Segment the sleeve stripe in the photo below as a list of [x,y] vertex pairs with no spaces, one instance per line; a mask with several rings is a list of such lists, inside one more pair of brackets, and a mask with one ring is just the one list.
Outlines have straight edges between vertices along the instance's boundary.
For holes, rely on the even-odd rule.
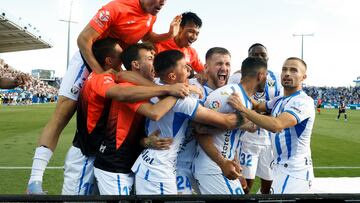
[[193,119],[198,108],[199,102],[198,100],[196,103],[196,105],[189,119],[192,120]]
[[295,112],[288,110],[283,111],[289,113],[292,115],[296,118],[298,124],[299,122],[300,124],[300,119]]

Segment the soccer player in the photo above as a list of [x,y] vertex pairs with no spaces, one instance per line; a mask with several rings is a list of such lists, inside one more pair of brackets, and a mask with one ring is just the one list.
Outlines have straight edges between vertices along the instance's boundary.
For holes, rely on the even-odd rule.
[[[62,195],[85,195],[94,194],[94,184],[93,163],[97,152],[104,138],[105,130],[110,109],[111,99],[122,102],[130,102],[142,100],[150,98],[156,95],[161,95],[167,90],[162,87],[146,87],[142,86],[130,87],[124,87],[115,83],[115,79],[116,75],[110,71],[101,74],[91,73],[84,85],[80,94],[77,110],[77,128],[73,144],[68,153],[65,162],[64,181]],[[116,71],[120,70],[121,62],[120,56],[122,49],[115,39],[111,38],[99,39],[94,43],[92,51],[104,70],[108,70],[112,69]],[[153,47],[142,44],[134,45],[134,47],[140,47],[134,51],[139,52],[139,60],[148,60],[151,66],[153,56],[151,54]],[[150,72],[148,66],[143,66],[144,62],[140,62],[141,67],[136,71],[143,72]],[[172,86],[174,93],[180,89]]]
[[[250,192],[256,176],[260,177],[261,183],[260,193],[265,194],[269,194],[272,181],[273,178],[270,166],[273,159],[273,154],[271,146],[271,141],[267,130],[259,128],[256,132],[252,133],[247,131],[241,137],[241,148],[239,156],[243,175],[246,179],[247,185],[247,189],[243,190],[247,193]],[[283,94],[279,75],[268,69],[267,80],[264,91],[257,92],[251,97],[259,102],[264,102]],[[248,57],[258,57],[268,62],[268,53],[266,47],[258,42],[249,47],[248,52]],[[239,83],[241,78],[241,73],[238,72],[230,77],[230,83]]]
[[[188,125],[189,120],[214,126],[227,129],[235,128],[239,123],[237,115],[233,114],[226,115],[210,110],[199,105],[197,99],[190,97],[186,97],[183,99],[179,99],[173,108],[161,119],[156,123],[151,122],[146,126],[149,134],[155,129],[159,128],[161,132],[161,137],[173,137],[174,139],[168,150],[162,150],[146,149],[141,153],[132,167],[132,171],[136,174],[135,179],[136,193],[140,195],[151,194],[159,194],[163,195],[172,194],[177,194],[176,171],[176,161],[180,146],[183,142]],[[177,50],[169,50],[159,53],[155,58],[154,65],[155,71],[160,78],[160,82],[166,85],[181,82],[187,82],[187,78],[189,73],[183,53]]]
[[[118,102],[115,97],[112,102],[105,132],[105,138],[100,147],[94,163],[94,173],[97,180],[97,184],[101,195],[129,195],[132,189],[133,181],[133,175],[130,169],[140,151],[140,139],[144,129],[144,115],[152,120],[158,120],[176,103],[176,98],[172,97],[168,97],[153,105],[151,103],[141,100],[131,103]],[[153,60],[154,56],[152,46],[144,44],[134,44],[125,49],[122,55],[122,60],[124,65],[127,70],[135,71],[139,73],[144,77],[150,80],[154,80]],[[166,90],[172,91],[181,87],[187,86],[187,84],[179,83],[171,85],[155,87],[162,89],[157,95],[151,94],[154,96],[160,96],[166,94]],[[145,89],[133,94],[138,97],[145,97],[142,95],[147,95],[146,98],[149,98],[150,91]],[[136,88],[130,83],[120,83],[121,86],[129,88]]]
[[341,113],[344,113],[345,121],[346,123],[347,119],[346,109],[345,106],[346,108],[344,97],[342,96],[340,96],[340,100],[338,110],[339,108],[338,117],[337,115],[337,120],[339,120]]
[[[210,93],[216,89],[226,85],[231,71],[231,57],[230,53],[227,49],[220,47],[213,47],[207,51],[206,56],[206,60],[204,72],[207,79],[207,81],[205,84],[201,84],[198,78],[193,78],[189,80],[189,84],[193,84],[200,88],[203,92],[204,97],[198,101],[203,105],[207,97]],[[176,170],[177,176],[177,189],[179,194],[193,194],[193,189],[196,193],[200,193],[197,186],[196,182],[191,171],[193,159],[195,155],[196,149],[196,142],[190,128],[187,133],[186,131],[184,142],[181,145],[180,150],[178,154]]]
[[[27,194],[43,194],[42,187],[43,174],[48,163],[57,144],[60,134],[73,115],[76,109],[76,104],[81,87],[91,71],[98,73],[104,71],[96,60],[92,51],[92,45],[96,40],[108,37],[116,38],[123,49],[132,44],[136,43],[141,39],[156,42],[174,37],[180,23],[180,17],[175,18],[171,25],[168,33],[159,35],[153,32],[152,29],[157,14],[165,4],[165,0],[115,0],[102,7],[83,30],[80,34],[77,40],[79,48],[79,51],[75,53],[69,64],[68,70],[63,78],[59,93],[59,99],[54,112],[42,132],[39,139],[39,146],[36,148],[33,160],[33,164],[27,190]],[[137,84],[143,84],[150,85],[151,83],[140,76],[132,72],[127,72],[128,79]]]
[[184,53],[187,64],[191,66],[192,70],[194,70],[198,73],[202,73],[204,69],[204,66],[200,60],[196,51],[191,45],[197,40],[202,24],[202,20],[193,12],[186,12],[181,15],[181,19],[180,28],[178,34],[173,38],[160,42],[154,44],[156,48],[158,53],[163,52],[161,51],[169,50],[173,49],[178,50]]
[[280,96],[264,103],[260,103],[254,106],[256,111],[265,112],[271,112],[271,116],[262,115],[253,110],[248,109],[242,104],[240,96],[235,94],[229,99],[229,103],[237,110],[243,114],[246,118],[253,122],[258,126],[271,132],[272,147],[274,152],[274,163],[273,167],[274,173],[274,177],[271,189],[274,194],[299,193],[306,193],[310,192],[311,186],[311,181],[313,178],[313,171],[310,145],[311,135],[315,117],[314,102],[312,98],[307,95],[302,89],[302,83],[307,77],[306,72],[307,68],[305,62],[301,59],[294,57],[290,57],[284,62],[281,75],[281,80],[284,90],[284,96]]
[[[226,177],[226,164],[229,160],[233,160],[238,154],[240,143],[240,137],[244,134],[245,128],[239,128],[228,131],[219,131],[207,136],[196,136],[200,145],[198,147],[198,153],[194,160],[193,172],[198,184],[201,194],[244,194],[242,185],[238,179],[237,179],[240,174],[230,174],[230,177]],[[242,78],[239,84],[229,84],[212,92],[208,97],[205,106],[220,112],[234,112],[235,110],[227,104],[228,97],[234,92],[240,93],[241,97],[240,102],[244,104],[247,108],[251,109],[252,105],[250,97],[258,91],[263,91],[267,75],[267,65],[265,61],[259,58],[249,57],[242,62],[241,72],[242,70]]]
[[319,97],[317,100],[317,111],[319,115],[321,112],[322,99]]

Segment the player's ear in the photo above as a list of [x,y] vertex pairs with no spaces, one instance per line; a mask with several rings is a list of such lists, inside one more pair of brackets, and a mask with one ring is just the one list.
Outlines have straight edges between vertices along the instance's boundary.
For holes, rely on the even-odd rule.
[[307,74],[304,74],[303,76],[303,80],[305,80],[307,78]]
[[113,61],[112,57],[106,57],[105,60],[105,65],[107,66],[111,65]]
[[139,70],[140,68],[139,62],[135,60],[131,62],[131,65],[133,69]]
[[168,78],[173,81],[174,80],[176,80],[176,74],[172,72],[168,73]]

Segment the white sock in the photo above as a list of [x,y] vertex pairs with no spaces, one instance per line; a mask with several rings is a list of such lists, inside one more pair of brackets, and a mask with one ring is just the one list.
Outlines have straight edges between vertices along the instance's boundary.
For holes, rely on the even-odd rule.
[[36,148],[33,160],[32,168],[30,177],[28,185],[34,181],[41,181],[41,183],[43,179],[43,175],[49,161],[52,156],[53,153],[49,148],[42,146]]

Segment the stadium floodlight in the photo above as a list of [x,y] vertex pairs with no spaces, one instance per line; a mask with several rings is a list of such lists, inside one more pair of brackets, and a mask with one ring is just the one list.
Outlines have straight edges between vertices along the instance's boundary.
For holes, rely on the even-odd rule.
[[305,34],[301,33],[303,34],[293,34],[294,37],[301,36],[301,58],[303,61],[303,49],[304,39],[304,35],[305,37],[308,36],[314,36],[314,33],[309,34]]
[[76,21],[72,21],[72,10],[74,2],[74,0],[70,0],[69,13],[68,19],[64,20],[66,19],[60,19],[60,21],[67,22],[68,24],[67,43],[67,62],[66,69],[68,69],[69,63],[69,57],[70,41],[70,37],[71,23],[77,23]]

